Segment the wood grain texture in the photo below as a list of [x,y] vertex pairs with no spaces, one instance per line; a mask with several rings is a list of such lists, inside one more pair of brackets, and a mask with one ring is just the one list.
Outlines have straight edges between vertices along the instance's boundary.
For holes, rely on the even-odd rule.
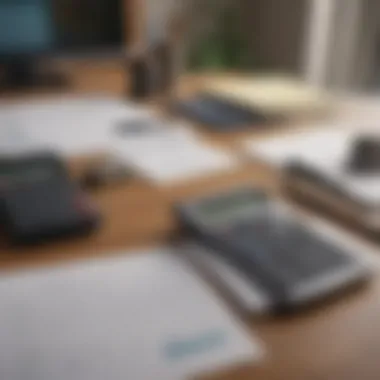
[[[205,378],[219,380],[379,380],[380,373],[380,279],[376,278],[369,285],[318,307],[291,316],[258,318],[243,316],[245,321],[264,342],[268,352],[265,361],[254,367],[240,368]],[[33,249],[23,249],[13,250],[4,246],[0,247],[0,268],[4,273],[33,267],[62,265],[68,262],[91,259],[116,254],[122,250],[163,243],[178,235],[179,231],[172,209],[174,203],[189,197],[220,190],[236,185],[249,183],[276,191],[279,183],[274,172],[259,164],[248,163],[230,174],[220,174],[176,186],[158,188],[138,179],[125,184],[106,188],[92,194],[104,217],[103,224],[99,231],[90,237],[54,243]],[[226,137],[207,134],[202,136],[211,143],[233,149],[238,141],[254,135],[250,133]],[[73,159],[70,165],[74,177],[79,176],[94,157]],[[103,81],[94,74],[92,86]]]

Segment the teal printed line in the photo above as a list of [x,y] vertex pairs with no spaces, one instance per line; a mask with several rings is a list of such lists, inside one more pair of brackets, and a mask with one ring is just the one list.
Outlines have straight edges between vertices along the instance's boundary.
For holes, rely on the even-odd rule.
[[227,339],[226,333],[222,330],[211,330],[197,336],[190,337],[190,338],[171,341],[166,344],[164,348],[165,358],[171,362],[183,360],[190,357],[207,353],[215,350],[225,346]]

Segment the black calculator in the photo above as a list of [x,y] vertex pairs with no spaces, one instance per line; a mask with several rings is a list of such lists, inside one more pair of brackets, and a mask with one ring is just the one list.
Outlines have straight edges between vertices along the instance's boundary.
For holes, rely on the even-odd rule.
[[175,113],[206,126],[209,130],[217,132],[230,132],[243,131],[252,128],[261,128],[268,125],[269,120],[263,114],[258,111],[249,110],[223,99],[207,94],[199,94],[195,97],[190,99],[179,101],[172,107]]
[[67,237],[77,235],[85,235],[95,230],[100,221],[100,214],[92,201],[70,177],[67,168],[61,158],[50,152],[43,152],[39,153],[33,153],[18,157],[0,157],[0,227],[11,244],[20,245],[41,243],[51,239]]
[[280,310],[300,306],[332,294],[350,285],[362,282],[370,277],[368,268],[356,255],[306,225],[278,201],[253,188],[243,188],[198,199],[179,205],[178,216],[189,237],[209,249],[210,254],[216,256],[222,261],[236,270],[270,299],[273,307]]

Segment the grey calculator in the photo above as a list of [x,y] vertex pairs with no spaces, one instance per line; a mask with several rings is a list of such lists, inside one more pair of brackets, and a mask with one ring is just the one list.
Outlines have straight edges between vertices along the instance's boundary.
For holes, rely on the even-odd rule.
[[178,216],[189,237],[206,247],[210,248],[210,254],[215,255],[226,264],[230,265],[255,286],[259,288],[271,301],[272,305],[280,310],[302,305],[333,294],[351,285],[358,284],[369,278],[369,270],[354,254],[306,225],[294,213],[290,213],[281,205],[281,201],[273,199],[261,191],[251,188],[239,188],[230,191],[185,202],[178,207]]

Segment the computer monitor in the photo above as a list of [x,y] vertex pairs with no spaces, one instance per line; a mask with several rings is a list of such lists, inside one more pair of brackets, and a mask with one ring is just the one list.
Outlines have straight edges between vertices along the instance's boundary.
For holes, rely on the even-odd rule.
[[66,56],[88,53],[102,53],[102,51],[124,51],[124,47],[123,6],[123,0],[0,0],[0,65],[6,69],[3,83],[11,87],[22,87],[43,84],[53,80],[53,76],[48,77],[38,69],[38,64],[41,58],[48,56]]
[[125,27],[126,17],[126,0],[49,0],[52,4],[56,42],[56,46],[59,51],[64,54],[73,54],[77,55],[102,53],[100,54],[120,52],[125,50],[125,40],[127,28]]
[[45,51],[51,49],[54,44],[54,36],[49,5],[46,0],[0,0],[0,55],[10,54],[8,55],[32,54]]

